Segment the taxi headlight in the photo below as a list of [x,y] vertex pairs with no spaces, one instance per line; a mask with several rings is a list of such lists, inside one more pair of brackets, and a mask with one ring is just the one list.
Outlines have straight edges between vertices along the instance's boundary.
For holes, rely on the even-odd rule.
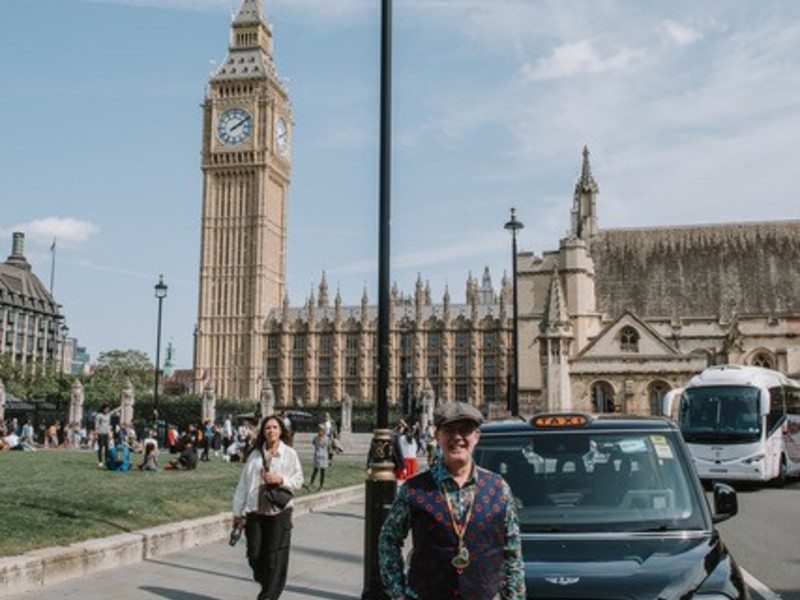
[[754,455],[743,460],[744,464],[751,464],[756,462],[760,462],[765,459],[765,455],[764,453],[761,453]]

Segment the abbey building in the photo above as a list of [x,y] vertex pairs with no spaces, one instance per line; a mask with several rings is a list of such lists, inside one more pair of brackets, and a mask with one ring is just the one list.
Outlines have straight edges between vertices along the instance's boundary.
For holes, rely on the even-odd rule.
[[[711,364],[727,363],[768,365],[800,378],[800,221],[789,221],[627,229],[601,229],[598,208],[599,188],[592,173],[588,149],[584,149],[581,172],[573,193],[570,230],[554,249],[540,254],[518,251],[520,412],[569,409],[608,412],[658,413],[662,395]],[[262,0],[245,0],[232,25],[228,58],[210,79],[204,110],[202,167],[204,176],[199,312],[195,338],[194,389],[197,394],[211,381],[218,396],[256,399],[267,385],[272,387],[279,405],[313,405],[350,398],[370,401],[376,397],[377,309],[364,292],[360,305],[345,305],[338,290],[332,300],[324,273],[317,292],[301,306],[291,307],[285,292],[286,219],[291,168],[292,105],[274,65],[271,27],[264,16]],[[431,389],[438,399],[466,400],[494,414],[503,411],[513,364],[512,285],[505,276],[496,290],[486,271],[480,281],[468,276],[463,303],[451,301],[449,289],[435,303],[421,275],[411,296],[393,290],[391,304],[390,399],[398,401],[404,389]]]

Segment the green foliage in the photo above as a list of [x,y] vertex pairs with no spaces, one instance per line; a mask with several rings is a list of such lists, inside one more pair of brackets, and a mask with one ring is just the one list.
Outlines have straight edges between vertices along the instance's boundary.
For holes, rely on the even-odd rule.
[[[230,511],[233,493],[241,471],[241,463],[223,463],[219,459],[200,463],[197,470],[188,472],[176,471],[143,472],[136,469],[126,473],[108,471],[97,467],[95,454],[88,451],[43,450],[38,452],[2,452],[3,478],[10,493],[0,494],[0,513],[7,518],[0,519],[0,557],[18,555],[30,550],[127,532],[181,520],[197,518]],[[326,487],[330,489],[364,483],[364,458],[341,456],[326,474]],[[301,457],[305,475],[309,478],[312,470],[310,457]],[[162,454],[159,461],[162,466],[169,461],[170,455]],[[141,462],[141,455],[133,455],[132,464]],[[306,495],[306,490],[300,490],[298,496]]]

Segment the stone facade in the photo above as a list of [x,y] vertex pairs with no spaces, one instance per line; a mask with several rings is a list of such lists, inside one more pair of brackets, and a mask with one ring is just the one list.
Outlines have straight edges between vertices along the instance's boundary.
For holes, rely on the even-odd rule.
[[[452,304],[447,289],[440,304],[433,304],[428,287],[419,276],[413,298],[400,295],[396,286],[392,289],[390,316],[390,402],[400,402],[406,385],[421,409],[424,389],[429,386],[437,399],[456,399],[481,405],[505,400],[511,355],[511,322],[508,311],[511,284],[504,277],[499,294],[495,291],[487,268],[479,284],[470,274],[466,286],[466,304]],[[377,307],[370,304],[365,291],[360,306],[344,306],[338,291],[333,306],[328,303],[327,283],[323,272],[317,300],[312,296],[302,308],[290,308],[287,300],[283,309],[272,311],[267,326],[266,376],[273,386],[277,404],[298,406],[337,403],[347,397],[358,400],[373,400],[377,395]]]
[[282,304],[285,282],[287,205],[291,166],[290,140],[292,123],[291,108],[286,87],[274,67],[272,30],[264,15],[262,0],[244,0],[231,26],[229,51],[225,61],[210,78],[203,109],[203,195],[198,316],[195,334],[193,391],[200,396],[207,380],[212,380],[218,397],[258,398],[264,354],[265,326],[269,312]]
[[706,366],[726,363],[760,365],[782,370],[792,377],[800,377],[800,221],[610,230],[599,229],[596,209],[599,189],[591,173],[588,150],[584,150],[582,173],[575,189],[571,230],[556,250],[539,256],[520,252],[521,372],[521,394],[531,410],[562,408],[598,411],[623,411],[643,414],[658,413],[663,392],[681,385]]
[[11,361],[30,369],[30,373],[58,372],[70,357],[65,353],[66,349],[60,327],[63,320],[59,305],[34,273],[24,254],[24,233],[18,232],[13,234],[12,252],[5,262],[0,263],[0,354],[7,355]]

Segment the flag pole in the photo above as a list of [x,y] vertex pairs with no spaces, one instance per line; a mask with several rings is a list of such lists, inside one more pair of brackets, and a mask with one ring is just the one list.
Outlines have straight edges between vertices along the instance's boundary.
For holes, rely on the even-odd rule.
[[54,238],[50,248],[51,252],[51,262],[50,285],[50,295],[53,296],[54,284],[55,268],[56,246],[56,238]]

